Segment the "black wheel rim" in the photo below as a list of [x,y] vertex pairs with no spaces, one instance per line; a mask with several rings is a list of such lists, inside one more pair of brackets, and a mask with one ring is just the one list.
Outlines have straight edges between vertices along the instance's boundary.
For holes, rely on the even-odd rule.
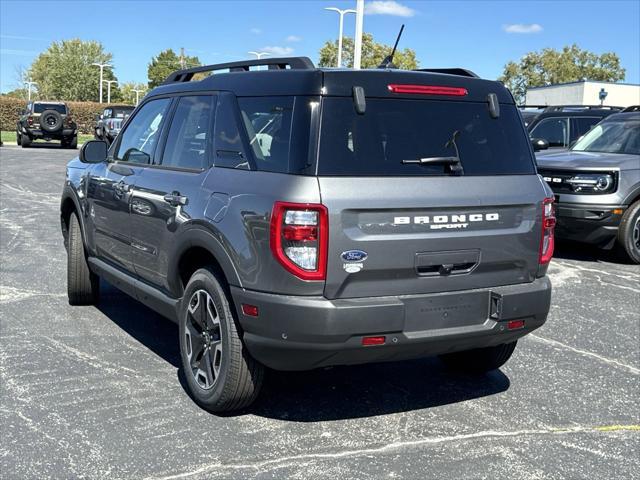
[[211,297],[205,290],[198,290],[191,296],[188,306],[185,333],[185,349],[192,376],[197,384],[204,390],[209,390],[215,385],[219,377],[222,363],[222,344],[219,314]]
[[636,251],[636,252],[640,252],[640,215],[638,215],[635,220],[635,222],[634,226],[632,230],[632,244]]

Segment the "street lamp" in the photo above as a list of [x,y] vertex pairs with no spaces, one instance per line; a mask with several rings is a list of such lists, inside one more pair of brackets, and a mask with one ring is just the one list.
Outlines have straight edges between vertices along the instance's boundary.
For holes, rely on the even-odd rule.
[[139,93],[145,92],[147,90],[139,89],[132,89],[132,91],[136,93],[136,106],[138,105],[139,101]]
[[354,39],[354,58],[353,69],[360,69],[361,67],[362,44],[363,30],[364,4],[364,0],[356,0],[356,21]]
[[25,81],[24,84],[27,85],[28,89],[28,101],[31,101],[31,88],[33,85],[37,85],[37,83],[29,80],[30,81]]
[[92,63],[93,66],[98,66],[100,69],[99,96],[100,96],[99,100],[99,103],[104,103],[102,102],[103,98],[103,92],[102,88],[103,80],[103,72],[104,68],[110,68],[113,66],[107,63],[103,64],[99,63]]
[[261,59],[264,56],[270,55],[270,53],[268,52],[263,52],[249,51],[248,53],[257,57],[257,59]]
[[111,84],[113,83],[117,84],[118,82],[115,80],[108,80],[103,83],[107,83],[108,88],[106,89],[108,90],[107,95],[107,103],[110,104],[111,102],[110,98]]
[[334,7],[326,7],[325,10],[334,11],[339,14],[339,31],[338,46],[337,63],[337,67],[341,67],[342,61],[342,45],[343,29],[344,15],[351,13],[356,13],[356,10],[350,9],[341,10],[341,9]]

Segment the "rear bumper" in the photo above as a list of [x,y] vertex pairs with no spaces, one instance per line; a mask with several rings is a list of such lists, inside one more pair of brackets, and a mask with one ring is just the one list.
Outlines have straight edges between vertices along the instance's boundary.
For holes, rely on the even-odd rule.
[[583,242],[603,246],[607,246],[616,237],[622,214],[612,212],[617,209],[624,211],[628,207],[623,205],[599,205],[581,204],[559,203],[556,208],[557,219],[556,234],[558,238]]
[[[244,334],[244,341],[251,355],[266,366],[279,370],[307,370],[319,367],[410,359],[512,342],[544,324],[550,307],[551,285],[546,276],[530,283],[484,289],[434,294],[328,300],[322,297],[285,296],[245,290],[235,287],[230,287]],[[363,336],[385,336],[385,345],[362,346]],[[253,317],[243,314],[241,304],[258,306],[259,316]],[[508,330],[507,322],[513,319],[525,319],[525,327],[517,330]]]
[[69,129],[65,129],[59,130],[53,133],[44,131],[40,129],[26,129],[22,128],[22,132],[28,134],[30,137],[35,138],[60,139],[70,137],[76,135],[77,130],[73,128]]

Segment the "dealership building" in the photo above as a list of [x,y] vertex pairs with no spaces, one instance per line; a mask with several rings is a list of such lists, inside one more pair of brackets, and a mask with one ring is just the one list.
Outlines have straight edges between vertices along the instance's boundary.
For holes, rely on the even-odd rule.
[[618,106],[625,107],[633,105],[640,105],[640,85],[636,84],[590,81],[579,81],[531,88],[527,89],[526,98],[526,105],[599,105],[604,95],[603,106]]

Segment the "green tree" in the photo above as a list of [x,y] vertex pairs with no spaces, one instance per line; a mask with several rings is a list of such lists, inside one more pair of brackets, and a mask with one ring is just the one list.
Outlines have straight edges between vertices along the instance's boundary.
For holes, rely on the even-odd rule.
[[148,66],[148,86],[150,89],[159,85],[173,72],[180,69],[193,67],[201,65],[200,61],[197,56],[177,55],[172,49],[168,49],[161,52],[151,60]]
[[[14,98],[18,98],[26,101],[28,98],[28,92],[26,88],[17,88],[1,95],[5,95],[3,96]],[[32,89],[32,94],[31,96],[32,100],[37,99],[37,93],[36,91]]]
[[[361,68],[375,68],[383,61],[385,57],[391,53],[392,47],[384,44],[375,42],[372,35],[364,32],[362,45]],[[319,52],[319,65],[326,67],[335,67],[337,63],[338,44],[337,39],[334,41],[327,41]],[[399,68],[410,70],[418,68],[418,63],[414,49],[406,48],[403,50],[397,50],[395,54],[393,63]],[[345,66],[353,66],[354,40],[349,37],[343,37],[342,61]]]
[[[136,92],[133,90],[147,90],[147,85],[143,83],[131,82],[126,82],[120,85],[120,90],[123,103],[134,105],[136,104]],[[144,97],[144,92],[139,93],[139,98],[140,100]]]
[[[51,100],[97,101],[99,96],[100,69],[92,64],[112,62],[112,54],[104,51],[103,46],[97,41],[83,41],[79,39],[72,39],[52,43],[47,50],[39,55],[34,61],[29,69],[32,80],[36,82],[40,98]],[[111,68],[105,68],[103,80],[117,80]],[[112,84],[112,101],[117,94],[117,88]],[[106,85],[103,85],[104,98],[106,101]]]
[[523,56],[518,63],[511,61],[505,65],[503,74],[498,80],[503,82],[512,92],[518,103],[524,102],[527,88],[567,82],[586,80],[603,81],[620,81],[625,79],[625,69],[621,67],[619,58],[615,53],[607,52],[600,55],[589,51],[580,49],[577,45],[566,46],[560,51],[550,48],[546,48],[540,51],[530,52]]

